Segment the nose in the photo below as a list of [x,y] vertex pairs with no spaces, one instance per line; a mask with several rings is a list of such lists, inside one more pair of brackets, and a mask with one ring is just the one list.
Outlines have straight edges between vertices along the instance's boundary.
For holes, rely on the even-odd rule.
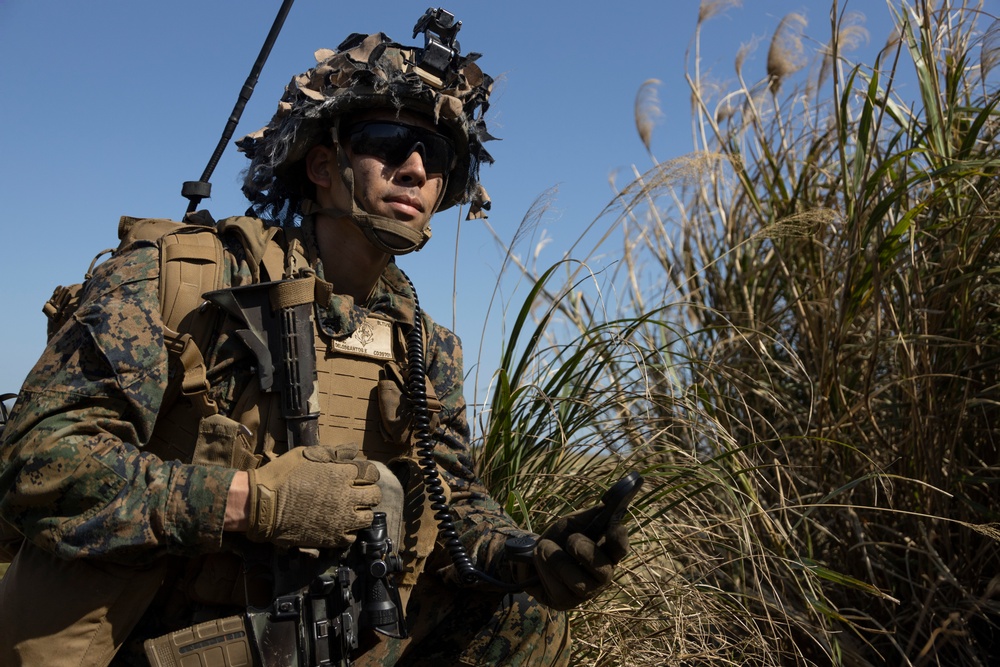
[[424,165],[423,156],[425,149],[422,143],[418,142],[411,148],[411,152],[403,162],[396,170],[394,175],[396,180],[401,183],[418,187],[422,186],[427,180],[427,176]]

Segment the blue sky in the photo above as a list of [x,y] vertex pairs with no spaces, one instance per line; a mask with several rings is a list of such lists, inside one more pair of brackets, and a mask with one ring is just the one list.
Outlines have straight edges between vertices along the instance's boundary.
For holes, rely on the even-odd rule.
[[[55,286],[79,281],[96,252],[115,245],[118,216],[180,217],[187,203],[178,195],[182,182],[200,177],[281,0],[0,0],[0,126],[3,130],[0,194],[5,205],[0,255],[0,392],[15,391],[44,347],[45,323],[41,308]],[[633,166],[643,171],[652,165],[635,131],[632,106],[639,87],[649,78],[658,78],[661,116],[651,142],[657,159],[666,160],[692,150],[688,92],[684,79],[685,53],[697,22],[697,0],[621,0],[613,3],[455,0],[444,6],[464,22],[459,38],[464,51],[480,51],[482,69],[498,79],[488,119],[499,141],[489,145],[497,164],[483,170],[482,179],[494,202],[489,223],[507,240],[536,199],[547,194],[552,199],[533,239],[551,238],[539,257],[541,266],[555,262],[611,199],[610,176],[624,186]],[[434,218],[434,240],[422,251],[399,261],[415,281],[423,307],[442,323],[454,327],[466,343],[467,367],[475,364],[483,331],[487,331],[483,369],[495,362],[501,322],[486,312],[504,256],[484,224],[461,222],[451,210]],[[334,48],[348,33],[383,31],[401,43],[411,43],[412,26],[429,3],[395,0],[364,3],[297,0],[236,132],[238,137],[267,123],[290,76],[311,67],[316,48]],[[744,67],[751,81],[763,76],[769,37],[787,12],[801,12],[810,21],[805,33],[819,43],[828,39],[830,3],[823,0],[747,0],[704,26],[702,70],[721,80],[733,78],[733,59],[741,43],[762,40]],[[213,175],[213,198],[204,204],[218,218],[243,213],[246,204],[237,186],[244,159],[230,147]],[[890,30],[889,12],[882,0],[847,3],[848,8],[866,12],[871,39],[868,54],[883,45]],[[502,300],[510,301],[516,287],[505,284]]]

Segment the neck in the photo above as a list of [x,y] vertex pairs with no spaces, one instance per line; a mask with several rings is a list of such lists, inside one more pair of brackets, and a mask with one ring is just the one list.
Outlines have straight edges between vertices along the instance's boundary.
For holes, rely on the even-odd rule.
[[370,244],[357,225],[347,217],[335,218],[319,213],[316,217],[315,231],[318,253],[323,265],[325,279],[332,284],[335,292],[353,297],[356,304],[363,306],[367,301],[378,279],[390,260],[390,255],[379,250]]

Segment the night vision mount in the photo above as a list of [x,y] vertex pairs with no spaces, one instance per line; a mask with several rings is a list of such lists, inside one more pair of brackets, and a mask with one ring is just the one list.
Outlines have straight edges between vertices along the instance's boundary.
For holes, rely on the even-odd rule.
[[457,69],[457,64],[460,57],[460,46],[456,37],[462,25],[462,21],[456,21],[453,14],[441,8],[428,8],[423,16],[418,20],[413,29],[413,38],[424,32],[425,45],[417,66],[441,82],[445,80],[447,72],[452,69]]

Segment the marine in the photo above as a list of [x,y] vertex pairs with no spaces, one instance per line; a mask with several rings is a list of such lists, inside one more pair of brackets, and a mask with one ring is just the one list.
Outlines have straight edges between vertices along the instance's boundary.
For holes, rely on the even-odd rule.
[[[568,665],[570,642],[566,613],[607,587],[629,547],[625,530],[615,523],[587,536],[594,509],[563,516],[536,536],[519,528],[479,481],[471,458],[460,340],[421,310],[416,290],[393,259],[428,243],[433,213],[461,204],[477,217],[490,205],[479,179],[479,165],[490,162],[486,122],[492,79],[477,66],[478,54],[460,54],[452,15],[431,8],[416,25],[427,37],[423,48],[401,45],[382,33],[349,35],[335,50],[316,51],[317,65],[291,79],[268,126],[236,143],[249,160],[243,190],[251,205],[246,215],[217,221],[200,211],[181,223],[123,217],[118,231],[123,245],[81,287],[49,304],[54,327],[45,351],[21,388],[0,445],[0,547],[13,562],[0,583],[0,665],[166,665],[197,657],[195,664]],[[514,558],[507,542],[529,545],[526,557]],[[375,591],[379,609],[359,611]]]

